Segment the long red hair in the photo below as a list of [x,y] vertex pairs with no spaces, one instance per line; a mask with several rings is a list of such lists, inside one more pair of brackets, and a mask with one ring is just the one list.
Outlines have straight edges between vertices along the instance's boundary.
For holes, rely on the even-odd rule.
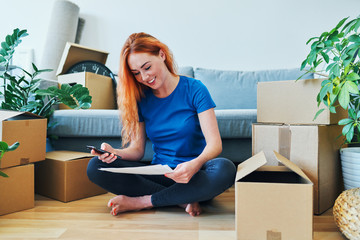
[[137,138],[139,131],[139,123],[138,108],[137,104],[144,95],[144,91],[147,87],[139,83],[135,78],[128,65],[128,58],[131,53],[147,53],[153,55],[158,55],[161,49],[165,55],[165,64],[172,75],[176,75],[176,65],[174,61],[173,56],[169,48],[163,43],[154,37],[145,33],[141,32],[137,33],[131,34],[126,41],[121,51],[119,74],[119,81],[117,89],[118,97],[118,104],[122,125],[122,146],[126,146],[128,143]]

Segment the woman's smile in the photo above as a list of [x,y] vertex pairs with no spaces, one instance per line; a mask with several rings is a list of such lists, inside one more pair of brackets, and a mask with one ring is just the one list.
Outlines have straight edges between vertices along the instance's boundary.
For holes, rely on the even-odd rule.
[[153,79],[147,82],[149,85],[153,85],[154,81],[155,83],[156,77],[153,78]]

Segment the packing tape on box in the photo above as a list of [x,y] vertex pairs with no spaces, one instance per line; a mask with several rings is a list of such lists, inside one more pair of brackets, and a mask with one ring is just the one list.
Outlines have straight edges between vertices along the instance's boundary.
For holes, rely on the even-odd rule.
[[290,159],[291,147],[291,134],[290,125],[284,125],[280,127],[279,128],[279,153],[283,156],[288,159]]
[[265,239],[270,240],[281,240],[281,232],[279,232],[272,230],[268,230],[267,233],[267,238]]
[[20,165],[25,165],[30,163],[30,159],[28,158],[21,158],[20,161]]

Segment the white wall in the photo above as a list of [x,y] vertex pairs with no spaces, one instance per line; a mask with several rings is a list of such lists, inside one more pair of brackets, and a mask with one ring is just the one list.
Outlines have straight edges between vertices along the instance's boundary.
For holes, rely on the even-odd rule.
[[[80,7],[80,16],[86,19],[85,26],[80,44],[110,52],[107,64],[113,71],[117,71],[120,51],[125,40],[131,33],[143,31],[151,34],[163,41],[172,49],[178,65],[231,70],[251,70],[285,68],[299,67],[309,50],[305,43],[310,37],[317,36],[335,26],[338,21],[344,17],[357,17],[360,13],[360,0],[354,0],[257,0],[154,0],[71,0]],[[10,1],[0,0],[2,6],[0,26],[0,40],[3,41],[6,35],[11,33],[14,28],[27,28],[30,35],[24,39],[19,47],[26,49],[34,49],[35,63],[39,64],[43,52],[52,8],[55,0],[14,0]]]

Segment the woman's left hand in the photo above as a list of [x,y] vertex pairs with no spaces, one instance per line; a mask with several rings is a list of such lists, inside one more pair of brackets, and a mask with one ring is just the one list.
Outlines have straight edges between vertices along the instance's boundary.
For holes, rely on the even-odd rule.
[[178,165],[177,166],[174,170],[174,172],[165,174],[165,176],[173,180],[178,183],[187,183],[190,181],[194,174],[195,174],[201,169],[202,165],[198,163],[199,162],[192,160],[194,161],[185,162]]

